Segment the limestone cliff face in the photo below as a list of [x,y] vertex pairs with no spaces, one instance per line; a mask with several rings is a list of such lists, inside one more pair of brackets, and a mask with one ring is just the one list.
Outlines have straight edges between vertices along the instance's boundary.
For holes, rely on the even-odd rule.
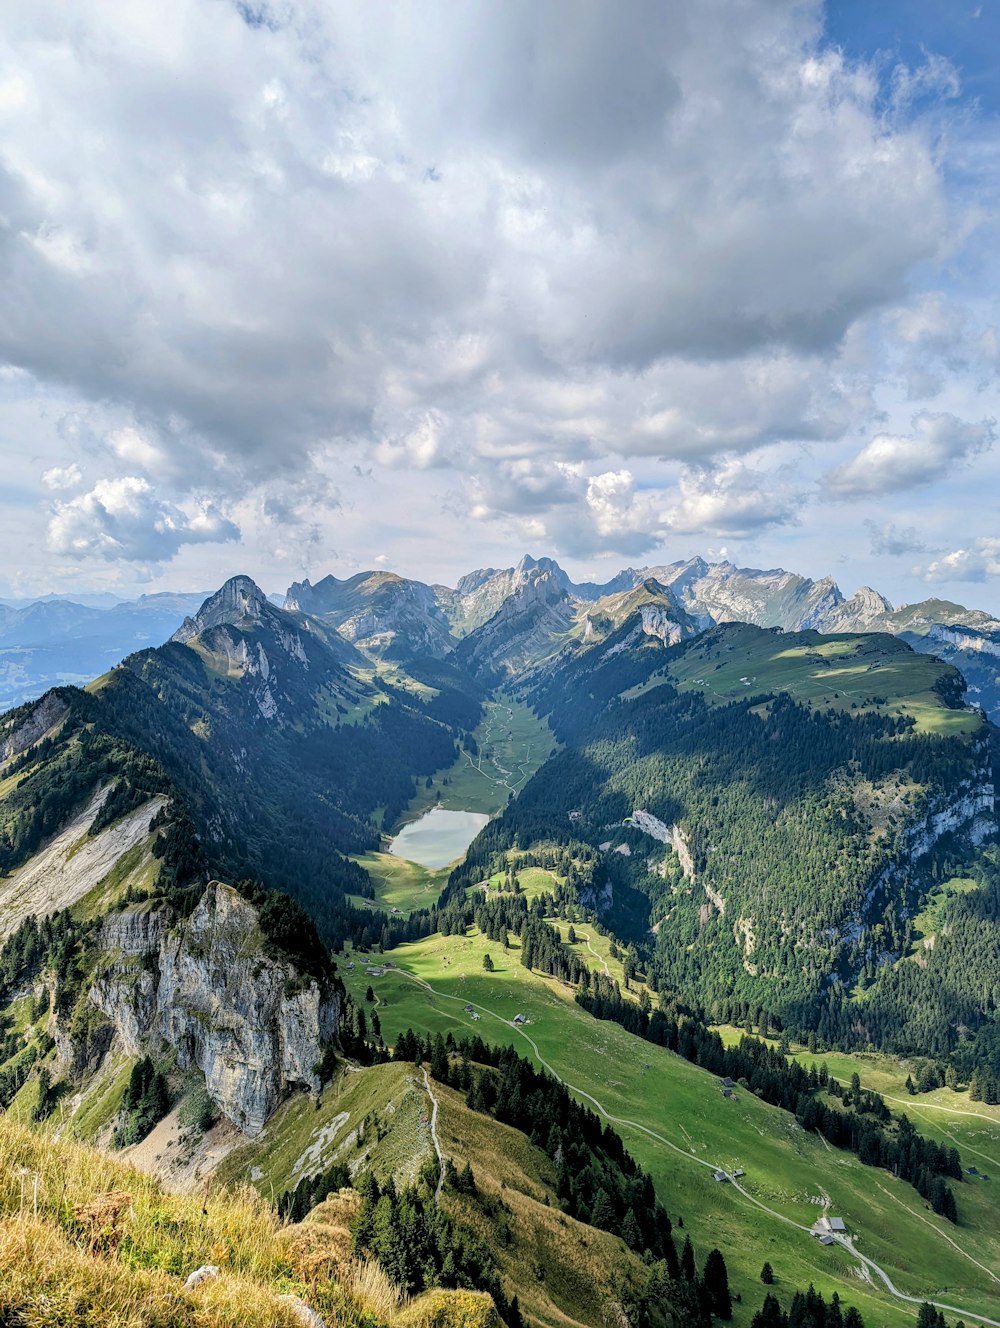
[[114,1025],[123,1048],[132,1056],[161,1045],[175,1048],[181,1067],[202,1070],[210,1096],[222,1112],[249,1135],[257,1135],[289,1086],[299,1086],[318,1091],[320,1085],[314,1067],[338,1030],[339,998],[311,979],[301,980],[290,966],[265,955],[256,911],[241,895],[221,882],[212,882],[191,916],[172,925],[165,913],[126,912],[106,920],[101,941],[108,954],[90,989],[90,1000]]
[[533,568],[531,577],[504,601],[496,613],[461,642],[454,653],[457,663],[480,675],[519,675],[557,653],[574,622],[574,608],[565,590],[551,571]]
[[997,830],[996,805],[996,791],[993,772],[989,762],[988,744],[983,742],[977,746],[978,766],[975,776],[942,796],[930,800],[922,816],[908,827],[902,853],[904,861],[913,862],[926,853],[947,833],[957,833],[966,836],[972,844],[980,844]]

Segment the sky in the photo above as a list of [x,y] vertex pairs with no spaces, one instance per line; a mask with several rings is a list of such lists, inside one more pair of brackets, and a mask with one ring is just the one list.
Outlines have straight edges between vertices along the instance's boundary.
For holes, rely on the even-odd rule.
[[557,557],[577,580],[694,556],[835,577],[847,594],[868,583],[899,604],[937,595],[1000,613],[999,423],[1000,0],[604,0],[388,0],[376,6],[330,0],[14,1],[0,33],[0,596],[206,588],[243,571],[274,592],[296,580],[382,567],[448,585],[473,567],[510,565],[524,552]]

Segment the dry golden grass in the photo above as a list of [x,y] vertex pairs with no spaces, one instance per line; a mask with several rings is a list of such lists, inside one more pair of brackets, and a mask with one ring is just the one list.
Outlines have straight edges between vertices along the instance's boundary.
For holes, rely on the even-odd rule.
[[[352,1258],[349,1225],[359,1208],[359,1195],[349,1190],[330,1197],[299,1226],[282,1226],[273,1208],[251,1189],[208,1194],[168,1194],[152,1179],[84,1145],[51,1141],[0,1115],[0,1323],[9,1318],[25,1328],[275,1328],[301,1328],[293,1307],[279,1298],[290,1293],[315,1308],[331,1328],[493,1328],[492,1301],[479,1293],[437,1292],[408,1302],[377,1264]],[[206,1263],[217,1265],[221,1273],[185,1291],[187,1275]]]
[[398,1317],[398,1328],[503,1328],[490,1295],[480,1292],[431,1290],[412,1300]]
[[112,1257],[87,1253],[62,1231],[46,1221],[26,1215],[0,1221],[0,1312],[9,1311],[24,1328],[51,1328],[55,1325],[73,1325],[82,1328],[168,1328],[185,1324],[195,1328],[225,1328],[242,1322],[255,1328],[296,1328],[297,1322],[290,1310],[260,1285],[225,1273],[186,1293],[181,1280],[161,1271],[131,1268]]
[[372,1312],[385,1323],[394,1323],[397,1319],[400,1308],[405,1307],[406,1301],[399,1288],[389,1278],[378,1264],[370,1260],[355,1262],[348,1271],[345,1281],[346,1287],[358,1300],[370,1307]]

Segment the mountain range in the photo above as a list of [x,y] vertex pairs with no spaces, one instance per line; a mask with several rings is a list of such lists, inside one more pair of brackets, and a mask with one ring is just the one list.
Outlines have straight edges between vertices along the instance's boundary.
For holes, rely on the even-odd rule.
[[[694,561],[622,572],[604,585],[574,584],[553,560],[524,558],[514,567],[471,572],[451,590],[380,572],[291,586],[281,605],[244,575],[205,597],[171,601],[169,630],[80,686],[60,684],[0,716],[0,1108],[60,1139],[70,1134],[158,1169],[171,1185],[248,1183],[303,1218],[355,1180],[353,1239],[405,1288],[483,1286],[509,1328],[518,1328],[517,1291],[533,1321],[705,1328],[726,1302],[705,1299],[721,1258],[750,1304],[761,1258],[744,1214],[718,1221],[720,1186],[741,1183],[790,1285],[861,1295],[872,1322],[902,1325],[896,1306],[820,1261],[799,1195],[830,1186],[838,1204],[892,1186],[875,1251],[894,1276],[936,1293],[970,1241],[983,1270],[996,1253],[993,1191],[966,1182],[968,1159],[927,1138],[861,1085],[836,1099],[825,1064],[874,1066],[896,1092],[963,1092],[991,1111],[1000,1097],[1000,864],[995,773],[1000,736],[987,707],[1000,626],[987,615],[934,601],[897,610],[870,589],[846,599],[833,582]],[[487,813],[487,825],[439,871],[391,853],[399,826],[436,808]],[[398,1246],[431,1203],[451,1216],[421,1253]],[[703,1275],[673,1237],[667,1212],[682,1213]],[[960,1303],[988,1306],[990,1290],[974,1274]],[[807,1236],[793,1260],[780,1243],[789,1219]],[[59,604],[70,634],[77,610]],[[434,1134],[439,1109],[453,1133]]]
[[[524,557],[514,567],[480,569],[460,577],[454,588],[428,584],[381,570],[291,584],[285,595],[267,598],[330,628],[368,657],[405,660],[421,657],[441,659],[456,651],[478,671],[519,674],[613,625],[622,608],[621,596],[656,582],[663,609],[683,636],[721,622],[738,621],[790,631],[885,631],[956,666],[966,677],[970,699],[994,716],[1000,716],[1000,622],[987,613],[935,598],[896,608],[880,592],[864,586],[848,599],[830,577],[815,580],[779,569],[759,570],[696,558],[660,566],[624,569],[604,583],[574,583],[554,559]],[[133,651],[166,639],[207,598],[205,594],[165,592],[102,608],[54,597],[14,607],[0,605],[0,708],[16,705],[59,683],[86,681]],[[505,618],[460,651],[458,646],[503,611]]]

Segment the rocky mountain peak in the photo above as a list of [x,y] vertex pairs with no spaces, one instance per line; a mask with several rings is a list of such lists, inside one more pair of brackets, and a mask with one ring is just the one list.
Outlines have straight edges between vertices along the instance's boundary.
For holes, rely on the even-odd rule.
[[569,578],[557,562],[549,557],[543,557],[538,559],[526,554],[521,559],[514,570],[514,578],[515,584],[534,580],[542,576],[548,575],[564,589],[569,586]]
[[250,629],[260,623],[262,617],[275,612],[266,595],[248,575],[238,575],[228,579],[217,592],[206,600],[194,617],[187,617],[180,628],[172,635],[171,640],[182,644],[213,628],[228,625],[244,630]]
[[816,625],[822,632],[865,631],[881,624],[885,616],[893,612],[893,606],[887,598],[870,587],[862,586],[848,599],[841,598],[819,613]]

